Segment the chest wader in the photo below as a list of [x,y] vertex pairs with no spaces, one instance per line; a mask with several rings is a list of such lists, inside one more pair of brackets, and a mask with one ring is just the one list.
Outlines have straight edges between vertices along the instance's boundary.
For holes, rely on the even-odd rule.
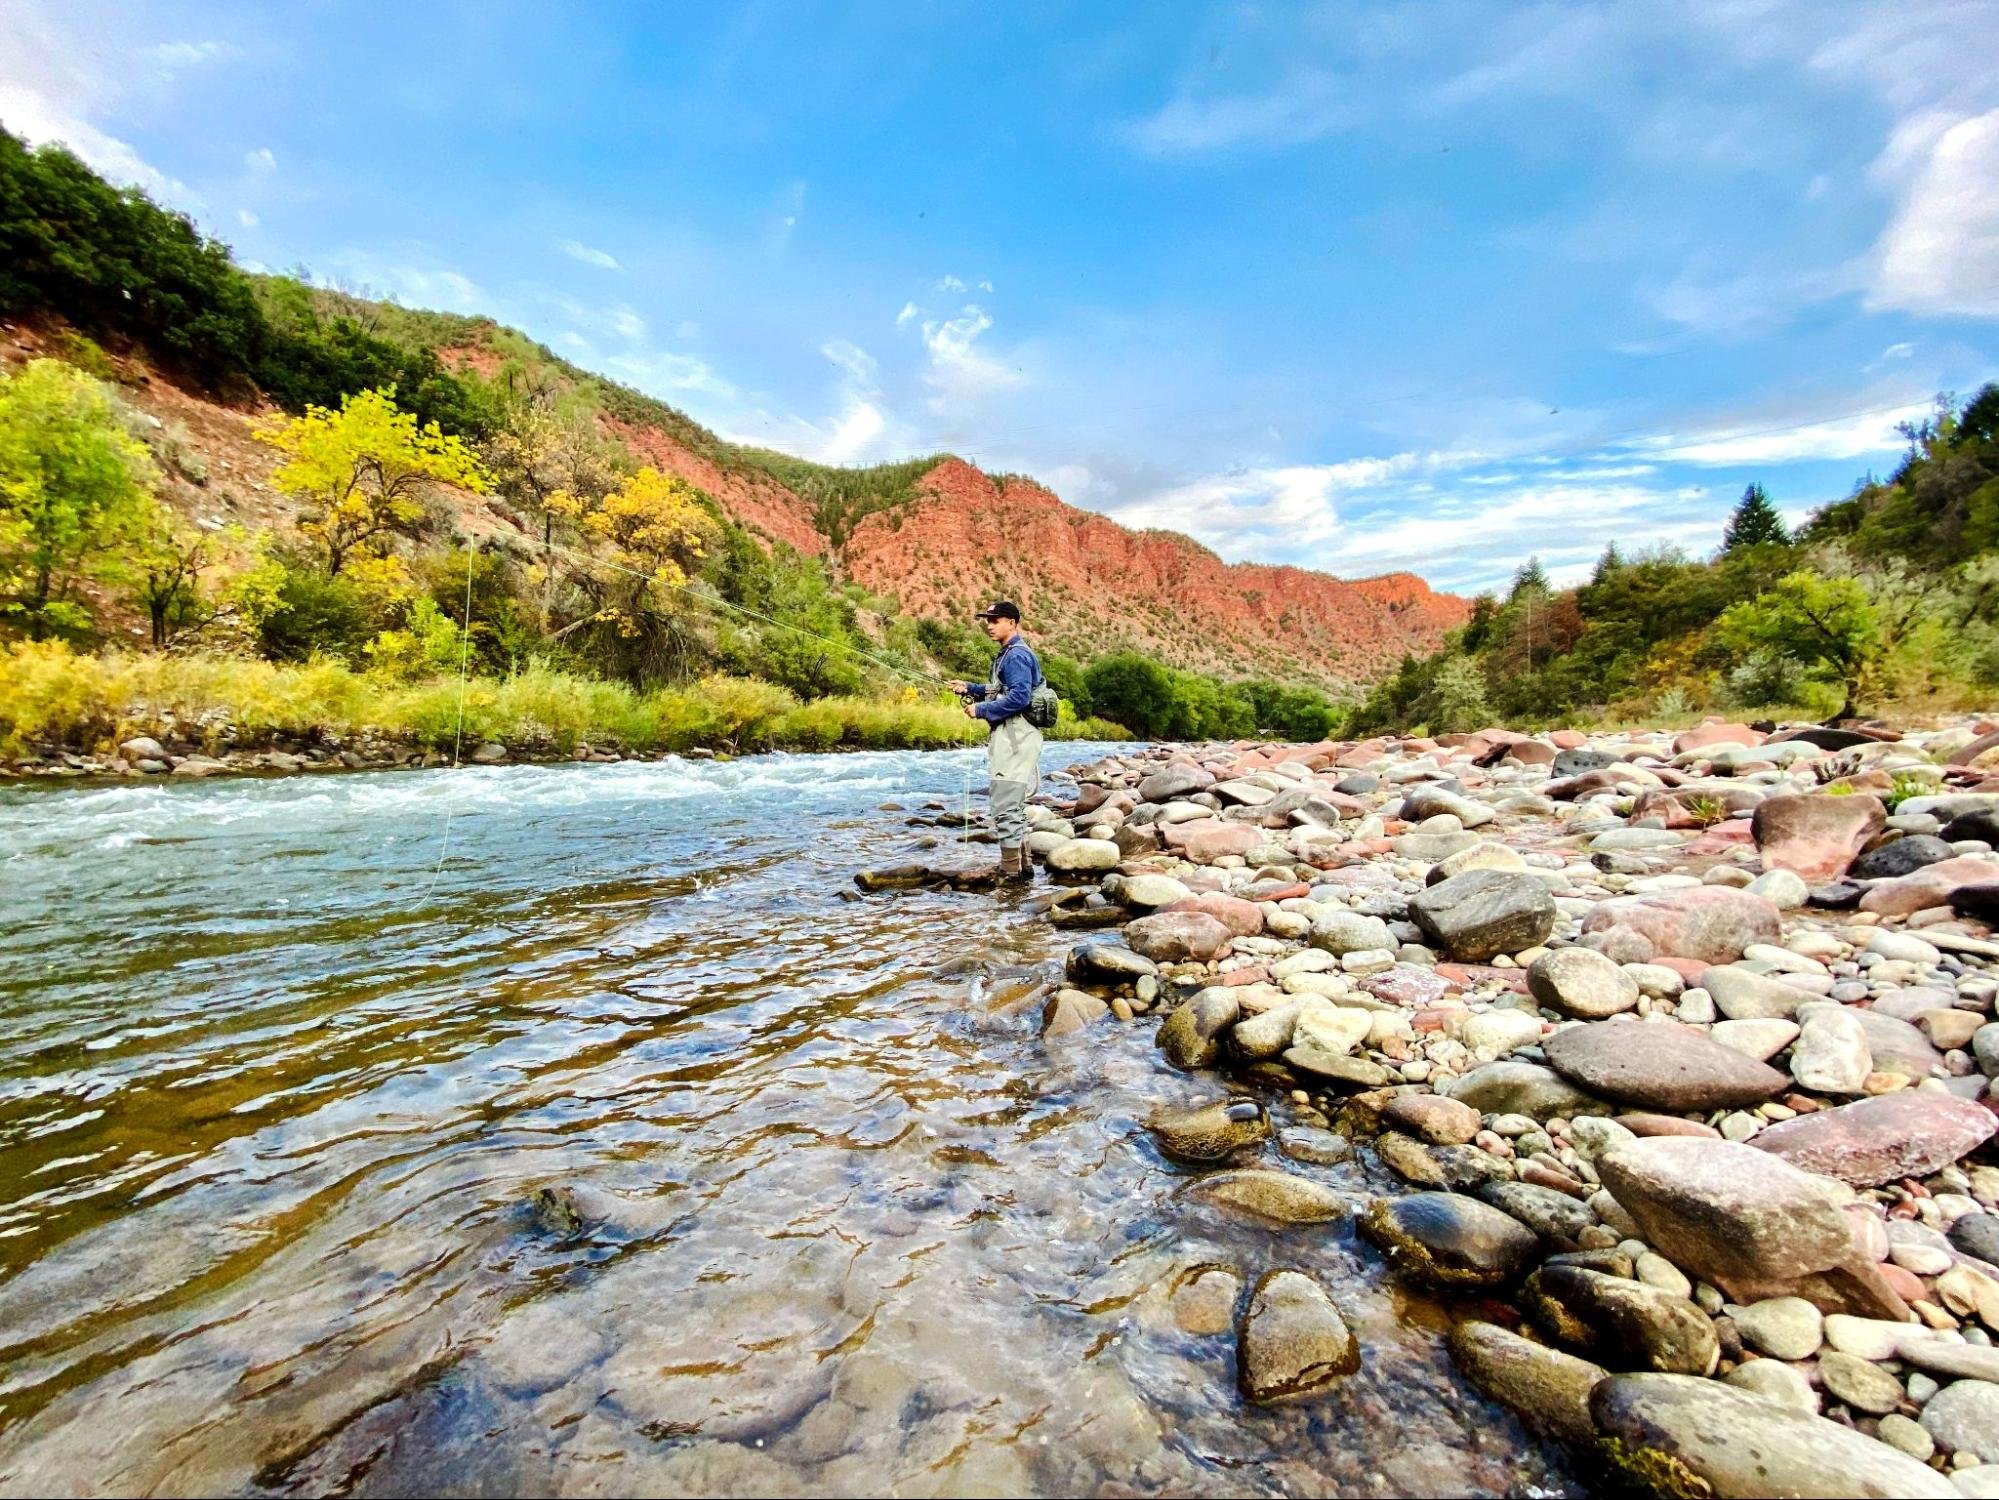
[[[1038,787],[1043,735],[1023,714],[1019,714],[991,726],[989,744],[991,768],[990,813],[1000,852],[1000,878],[1009,881],[1032,880],[1032,870],[1026,847],[1028,828],[1025,810],[1028,798]],[[1003,691],[997,659],[988,678],[989,695],[997,697]]]

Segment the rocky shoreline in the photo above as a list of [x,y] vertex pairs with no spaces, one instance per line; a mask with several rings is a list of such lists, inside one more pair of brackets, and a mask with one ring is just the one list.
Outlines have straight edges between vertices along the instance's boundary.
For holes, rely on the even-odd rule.
[[[1713,721],[1686,733],[1479,735],[1294,745],[1166,746],[1077,768],[1074,802],[1035,807],[1032,844],[1051,881],[1026,899],[1058,928],[1083,931],[1042,1011],[1049,1045],[1074,1045],[1095,1027],[1151,1019],[1170,1065],[1214,1076],[1214,1100],[1150,1120],[1160,1151],[1193,1170],[1183,1191],[1266,1222],[1311,1226],[1351,1217],[1394,1275],[1463,1299],[1450,1351],[1472,1382],[1613,1483],[1673,1495],[1999,1495],[1999,1099],[1999,939],[1999,726],[1765,730]],[[1335,1388],[1363,1358],[1334,1301],[1310,1275],[1214,1267],[1175,1294],[1182,1321],[1237,1334],[1237,1373],[1249,1401],[1302,1402]],[[1286,1166],[1366,1152],[1408,1189],[1359,1203]],[[913,865],[861,874],[866,890],[930,880],[977,886],[987,873]]]
[[[222,775],[283,775],[297,773],[437,768],[454,765],[452,755],[371,736],[330,736],[258,749],[206,749],[212,735],[198,727],[191,735],[138,735],[125,740],[109,755],[54,749],[0,763],[0,780],[200,778]],[[643,756],[583,743],[571,751],[523,752],[496,741],[468,741],[455,763],[469,765],[568,763],[615,763],[632,759],[661,759],[663,755]],[[690,759],[726,759],[726,752],[697,748],[678,753]]]

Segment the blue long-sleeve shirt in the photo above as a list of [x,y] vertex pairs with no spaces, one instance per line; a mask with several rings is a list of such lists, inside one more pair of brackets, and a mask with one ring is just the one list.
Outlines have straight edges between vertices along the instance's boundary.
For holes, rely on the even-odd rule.
[[995,664],[992,680],[985,684],[970,684],[975,716],[995,725],[1024,713],[1034,689],[1042,678],[1038,658],[1022,636],[1016,635],[1001,652]]

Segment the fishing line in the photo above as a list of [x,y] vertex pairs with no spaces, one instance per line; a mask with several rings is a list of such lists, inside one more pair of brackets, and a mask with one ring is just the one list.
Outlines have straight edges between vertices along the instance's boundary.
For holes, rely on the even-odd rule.
[[[460,634],[461,645],[454,739],[451,769],[458,769],[461,764],[464,716],[469,668],[469,651],[475,562],[478,544],[472,541],[467,548],[467,565],[465,597]],[[449,800],[450,794],[447,788],[447,813],[437,862],[424,898],[427,904],[436,886],[448,855],[456,801]]]
[[[672,583],[653,574],[551,542],[539,543],[540,551],[565,556],[589,567],[605,569],[678,592],[701,603],[733,611],[773,627],[786,630],[862,658],[894,674],[917,683],[947,688],[954,685],[948,680],[903,666],[852,644],[779,619],[689,585]],[[452,769],[461,767],[465,704],[467,690],[474,569],[478,543],[468,545],[465,603],[463,617]],[[971,802],[972,766],[963,767],[962,800],[962,842],[969,845],[972,819]],[[455,804],[449,805],[439,855],[425,899],[433,892],[447,857]]]
[[[946,688],[954,686],[950,681],[905,667],[846,642],[775,618],[690,585],[675,584],[649,573],[551,542],[540,543],[543,551],[563,555],[587,566],[603,568],[671,589],[702,603],[734,611],[779,629],[783,629],[863,658],[894,674],[915,682]],[[972,768],[969,764],[964,767],[961,800],[961,844],[970,844],[972,819],[971,796]]]

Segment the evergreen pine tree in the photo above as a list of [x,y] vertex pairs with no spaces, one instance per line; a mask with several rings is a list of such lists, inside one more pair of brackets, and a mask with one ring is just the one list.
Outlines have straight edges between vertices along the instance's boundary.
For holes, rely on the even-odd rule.
[[1789,545],[1791,538],[1780,516],[1760,484],[1752,482],[1746,489],[1725,530],[1722,547],[1724,553],[1747,547],[1768,544]]
[[1530,590],[1543,594],[1549,593],[1550,585],[1544,569],[1537,556],[1533,556],[1516,571],[1509,595],[1509,599],[1518,597],[1525,591]]
[[1592,583],[1600,583],[1613,574],[1625,567],[1626,563],[1616,542],[1612,541],[1608,545],[1595,566],[1592,577]]

